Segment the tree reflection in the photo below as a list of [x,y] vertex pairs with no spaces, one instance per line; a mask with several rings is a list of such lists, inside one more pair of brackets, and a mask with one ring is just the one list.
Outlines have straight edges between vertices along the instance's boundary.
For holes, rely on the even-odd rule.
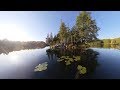
[[5,53],[3,54],[7,54],[6,55],[10,53],[8,52],[17,51],[28,49],[37,49],[46,47],[46,43],[41,41],[28,41],[24,42],[16,41],[11,41],[4,39],[6,40],[0,40],[0,54]]
[[83,50],[85,51],[81,52],[78,50],[74,50],[58,49],[52,49],[54,50],[49,49],[46,51],[49,59],[51,57],[54,55],[57,56],[58,59],[55,60],[59,63],[61,63],[61,66],[65,65],[64,69],[68,71],[66,72],[70,72],[73,71],[74,73],[74,77],[75,79],[79,79],[83,78],[89,74],[93,72],[98,64],[97,59],[97,55],[99,55],[99,53],[95,51],[94,51],[91,49]]
[[99,44],[97,45],[91,45],[91,47],[100,48],[106,48],[110,49],[111,48],[116,49],[120,49],[120,45],[112,44]]

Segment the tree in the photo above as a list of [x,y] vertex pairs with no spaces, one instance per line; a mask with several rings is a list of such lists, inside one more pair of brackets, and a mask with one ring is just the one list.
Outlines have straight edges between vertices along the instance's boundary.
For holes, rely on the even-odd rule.
[[73,26],[71,30],[71,34],[73,39],[73,43],[77,43],[76,42],[79,38],[79,34],[77,29],[76,26]]
[[112,39],[111,42],[111,44],[116,44],[116,40],[114,39]]
[[111,40],[109,39],[103,39],[104,44],[110,44],[111,42]]
[[65,41],[67,37],[67,28],[64,22],[61,21],[60,30],[58,34],[59,34],[60,43],[65,43]]
[[67,29],[67,31],[65,35],[65,43],[67,43],[68,45],[70,38],[70,30],[69,26],[65,28]]
[[76,22],[76,26],[79,33],[79,37],[80,37],[78,41],[80,41],[82,43],[86,43],[91,41],[97,39],[97,35],[99,35],[97,33],[99,29],[99,26],[98,28],[94,19],[93,21],[90,14],[92,13],[84,11],[83,11],[78,15],[80,16],[77,16]]
[[49,34],[47,34],[46,43],[47,44],[49,44]]
[[120,46],[120,38],[116,38],[115,41],[116,39],[116,44],[119,44]]
[[50,38],[51,42],[53,40],[53,36],[51,31]]
[[53,39],[53,43],[56,44],[60,42],[57,40],[59,40],[56,34]]

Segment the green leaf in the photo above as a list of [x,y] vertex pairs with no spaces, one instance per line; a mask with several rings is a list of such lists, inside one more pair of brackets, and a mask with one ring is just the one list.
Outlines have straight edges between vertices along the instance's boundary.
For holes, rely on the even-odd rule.
[[69,58],[69,61],[73,62],[74,61],[73,58]]
[[82,66],[80,65],[78,65],[77,69],[80,70],[82,69]]
[[61,56],[63,57],[59,57],[62,58],[66,58],[66,56]]
[[81,74],[85,74],[87,72],[86,67],[82,67],[82,69],[80,71]]
[[80,56],[76,56],[76,58],[74,55],[75,60],[74,58],[75,61],[78,61],[82,58]]
[[68,62],[67,60],[66,65],[70,65],[71,64],[69,60]]
[[35,67],[34,71],[36,72],[37,71],[41,71],[46,70],[48,65],[46,61],[45,63],[39,64],[39,65]]

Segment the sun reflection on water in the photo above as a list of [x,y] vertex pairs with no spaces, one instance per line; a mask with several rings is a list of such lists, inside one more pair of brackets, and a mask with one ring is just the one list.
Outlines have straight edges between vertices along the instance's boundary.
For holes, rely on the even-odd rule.
[[19,62],[19,56],[16,54],[9,54],[10,60],[11,63],[16,64]]

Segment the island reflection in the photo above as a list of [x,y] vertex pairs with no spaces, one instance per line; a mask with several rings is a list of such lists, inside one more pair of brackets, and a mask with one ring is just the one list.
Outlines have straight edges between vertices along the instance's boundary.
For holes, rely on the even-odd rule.
[[[57,63],[60,63],[62,68],[64,67],[64,70],[67,70],[67,72],[71,72],[72,70],[72,75],[73,75],[75,79],[79,79],[87,77],[87,75],[93,72],[94,72],[94,71],[98,64],[97,60],[97,56],[100,54],[98,52],[91,50],[93,49],[88,49],[83,52],[81,52],[78,50],[58,49],[53,50],[49,49],[47,50],[46,50],[49,60],[54,60],[52,59],[56,58]],[[83,67],[85,67],[86,71],[85,72],[87,73],[81,74],[80,71],[76,68],[80,65]],[[57,68],[56,66],[55,68]]]

